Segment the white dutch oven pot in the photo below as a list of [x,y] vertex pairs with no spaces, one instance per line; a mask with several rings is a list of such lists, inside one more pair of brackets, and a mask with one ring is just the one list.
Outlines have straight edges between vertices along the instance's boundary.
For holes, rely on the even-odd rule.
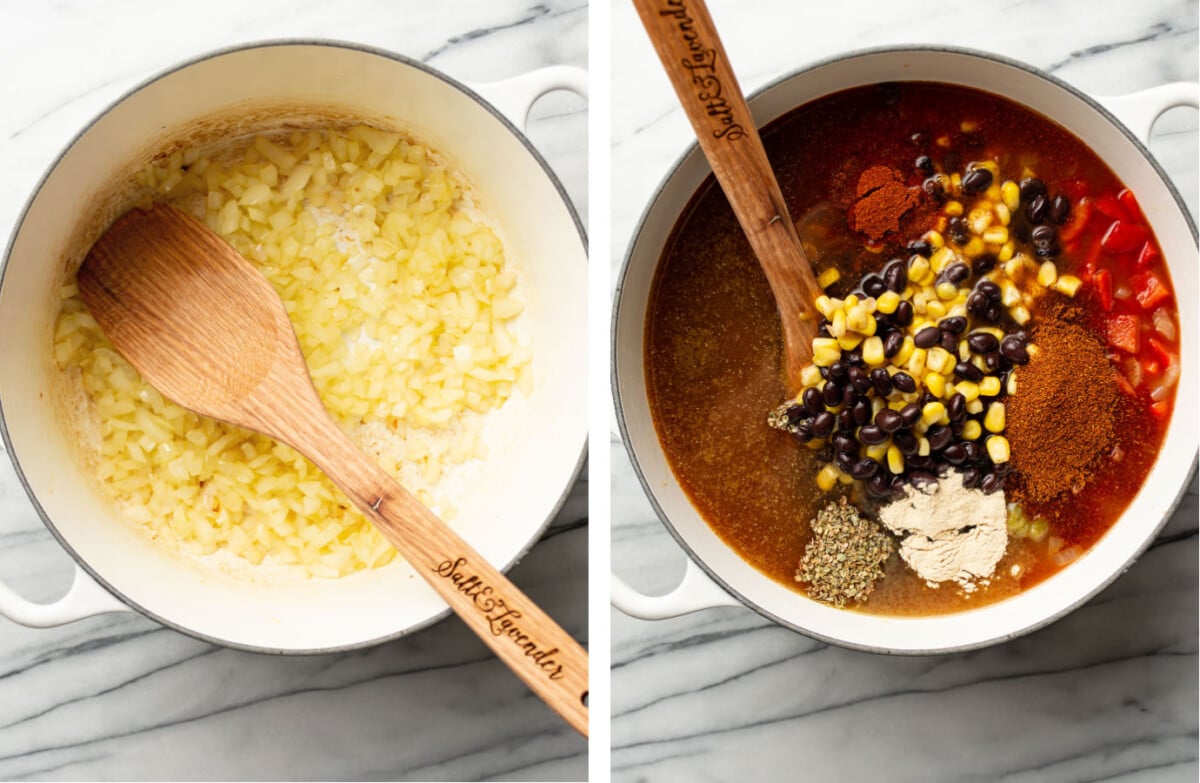
[[1139,140],[1147,138],[1153,121],[1169,107],[1197,104],[1200,85],[1173,84],[1118,98],[1092,99],[1064,83],[1017,62],[981,53],[941,48],[873,49],[816,64],[758,91],[748,102],[760,128],[797,106],[833,92],[862,85],[899,80],[947,82],[1001,94],[1048,117],[1072,131],[1096,152],[1135,193],[1152,225],[1168,261],[1180,309],[1182,369],[1172,421],[1151,474],[1120,520],[1090,551],[1055,576],[1018,595],[988,606],[952,615],[921,618],[890,618],[834,609],[800,595],[760,573],[724,544],[699,515],[673,476],[656,435],[647,402],[643,360],[643,328],[654,270],[676,219],[711,169],[694,144],[663,181],[635,232],[617,286],[612,327],[614,395],[621,434],[644,489],[660,518],[691,558],[681,584],[666,596],[643,596],[614,576],[612,603],[623,612],[646,619],[661,619],[715,606],[744,605],[785,626],[827,642],[881,653],[932,653],[976,648],[1006,640],[1047,624],[1082,604],[1121,574],[1149,544],[1179,501],[1194,464],[1197,447],[1197,233],[1176,190]]
[[136,610],[185,633],[225,645],[272,652],[320,652],[374,644],[426,626],[448,614],[447,606],[406,563],[336,580],[232,577],[170,552],[114,516],[81,470],[68,434],[55,412],[50,392],[52,331],[58,288],[86,249],[123,206],[104,196],[116,182],[138,169],[166,141],[186,139],[202,120],[243,133],[316,114],[342,115],[397,126],[439,151],[474,183],[474,191],[527,282],[535,387],[514,430],[523,434],[490,459],[471,497],[460,501],[453,527],[496,567],[507,570],[528,551],[560,507],[581,465],[586,441],[586,362],[586,250],[582,227],[558,180],[518,129],[535,99],[556,88],[586,93],[586,73],[561,66],[471,89],[423,65],[386,52],[338,43],[283,41],[226,50],[180,66],[131,91],[86,128],[51,167],[18,222],[0,274],[0,429],[20,478],[44,522],[77,563],[74,583],[65,597],[49,605],[31,604],[0,584],[0,613],[27,626],[51,626],[107,611]]

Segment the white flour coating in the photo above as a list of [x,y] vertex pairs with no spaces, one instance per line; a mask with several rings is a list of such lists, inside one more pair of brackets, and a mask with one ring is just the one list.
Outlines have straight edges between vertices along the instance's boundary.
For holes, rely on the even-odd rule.
[[968,592],[992,575],[1007,546],[1007,510],[1003,493],[984,494],[981,490],[965,488],[956,476],[942,481],[921,492],[908,486],[905,497],[880,509],[880,520],[892,532],[903,537],[899,550],[902,558],[916,573],[928,582],[937,583],[954,580]]

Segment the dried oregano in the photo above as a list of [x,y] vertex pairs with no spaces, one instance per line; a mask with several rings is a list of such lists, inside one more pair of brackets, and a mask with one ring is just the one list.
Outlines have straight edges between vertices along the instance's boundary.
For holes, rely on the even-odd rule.
[[812,535],[794,578],[806,585],[808,594],[815,599],[840,607],[852,602],[862,602],[869,596],[878,580],[884,576],[882,566],[894,549],[892,538],[875,522],[865,517],[843,496],[825,506],[811,523]]

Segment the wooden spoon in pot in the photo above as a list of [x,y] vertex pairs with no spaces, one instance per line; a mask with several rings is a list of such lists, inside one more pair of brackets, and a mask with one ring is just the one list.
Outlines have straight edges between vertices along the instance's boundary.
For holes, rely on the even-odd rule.
[[812,358],[812,343],[821,317],[814,304],[821,292],[765,153],[755,124],[703,0],[633,0],[635,6],[694,129],[700,145],[748,239],[771,286],[781,318],[786,379],[790,393],[800,391],[800,371]]
[[81,296],[106,335],[148,382],[175,402],[198,413],[266,434],[304,454],[331,478],[478,636],[541,698],[578,731],[587,736],[587,654],[580,645],[446,525],[357,447],[329,416],[315,390],[282,301],[265,278],[220,237],[193,218],[169,206],[156,205],[149,210],[134,209],[114,223],[89,252],[77,275]]

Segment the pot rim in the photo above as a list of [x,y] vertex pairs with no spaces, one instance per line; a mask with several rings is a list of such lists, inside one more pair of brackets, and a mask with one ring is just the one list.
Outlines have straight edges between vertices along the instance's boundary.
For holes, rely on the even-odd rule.
[[[1113,569],[1080,599],[1019,629],[974,642],[932,649],[900,649],[848,641],[812,631],[769,611],[734,588],[689,545],[671,521],[652,489],[632,445],[620,392],[620,375],[616,359],[618,325],[623,300],[622,291],[635,251],[651,212],[684,163],[697,152],[699,145],[694,139],[675,160],[654,190],[632,232],[616,281],[610,326],[610,347],[612,355],[610,382],[617,422],[623,444],[646,497],[663,525],[690,560],[698,565],[709,578],[746,607],[775,623],[813,639],[844,648],[887,655],[939,655],[973,651],[1016,639],[1045,627],[1078,609],[1109,586],[1152,546],[1159,533],[1172,517],[1197,472],[1198,456],[1193,456],[1191,466],[1163,516],[1148,533],[1144,542],[1119,566]],[[881,54],[900,53],[945,53],[961,55],[1019,69],[1077,97],[1122,134],[1150,165],[1171,196],[1190,230],[1193,242],[1197,242],[1197,226],[1173,182],[1145,145],[1119,120],[1093,97],[1059,78],[1024,62],[989,52],[963,47],[915,44],[867,47],[813,61],[772,80],[746,96],[751,108],[757,98],[785,82],[838,62]],[[1067,127],[1043,112],[1038,112],[1062,127]],[[906,81],[899,77],[878,82]]]
[[[583,247],[587,248],[587,234],[579,214],[560,179],[522,131],[492,104],[466,84],[425,63],[395,52],[362,43],[320,38],[297,37],[267,39],[221,47],[187,58],[144,79],[112,100],[74,135],[45,169],[15,220],[0,260],[0,289],[3,285],[11,253],[28,213],[38,198],[46,182],[67,155],[101,120],[134,95],[177,72],[209,60],[250,50],[292,47],[323,47],[346,50],[379,57],[420,70],[462,93],[500,122],[529,152],[558,193],[573,222]],[[149,610],[128,597],[109,582],[79,555],[57,528],[37,497],[26,477],[10,437],[4,412],[3,399],[0,395],[0,437],[19,481],[45,527],[78,566],[108,592],[132,609],[157,623],[191,637],[215,645],[250,652],[280,655],[310,655],[345,652],[369,648],[410,635],[437,623],[454,613],[449,607],[418,623],[385,635],[344,645],[300,649],[265,647],[215,637],[199,632]],[[508,563],[498,569],[504,574],[518,564],[542,538],[570,495],[585,461],[588,442],[585,438],[571,474],[571,479],[561,491],[548,516]]]

